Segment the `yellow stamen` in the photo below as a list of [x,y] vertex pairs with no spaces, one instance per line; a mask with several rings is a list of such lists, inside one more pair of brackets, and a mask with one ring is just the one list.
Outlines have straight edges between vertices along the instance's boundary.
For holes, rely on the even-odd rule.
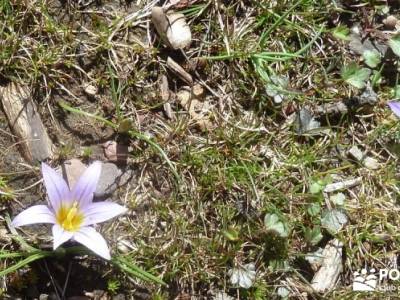
[[61,205],[56,215],[56,219],[58,224],[65,230],[70,231],[75,231],[79,229],[83,221],[84,217],[82,212],[80,211],[79,206],[77,202],[74,202],[73,204],[69,206]]

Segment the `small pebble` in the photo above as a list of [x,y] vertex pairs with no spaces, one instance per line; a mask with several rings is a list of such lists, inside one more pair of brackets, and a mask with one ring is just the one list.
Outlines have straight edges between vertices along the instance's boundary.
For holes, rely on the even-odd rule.
[[282,103],[284,99],[283,99],[282,95],[278,94],[274,96],[273,95],[273,100],[276,105],[277,103],[277,105]]
[[152,8],[151,19],[157,32],[166,45],[173,49],[182,49],[190,45],[192,39],[191,32],[190,28],[187,23],[184,15],[180,13],[168,13],[167,15],[162,7],[155,6]]
[[180,90],[176,95],[179,102],[183,107],[187,108],[190,100],[191,98],[191,93],[188,89],[184,88]]
[[85,83],[84,88],[85,93],[91,96],[95,96],[98,92],[98,88],[95,86],[91,84],[86,84]]
[[107,141],[107,142],[103,144],[104,154],[107,159],[112,162],[117,162],[126,164],[128,156],[128,146],[119,144],[115,141]]
[[136,249],[129,241],[125,240],[121,240],[117,242],[117,247],[119,251],[123,253],[127,253],[135,249]]
[[352,146],[349,150],[348,152],[349,156],[350,156],[356,160],[360,162],[361,160],[362,162],[363,157],[363,153],[360,149],[360,148],[356,146]]
[[195,84],[197,85],[194,85],[192,89],[192,93],[194,97],[200,100],[204,95],[204,88],[199,84]]
[[372,170],[376,170],[379,169],[380,166],[377,160],[371,157],[366,157],[363,163],[365,167]]
[[395,29],[395,28],[397,24],[398,20],[395,16],[391,15],[388,16],[388,17],[383,20],[383,24],[384,24],[386,28],[390,30]]

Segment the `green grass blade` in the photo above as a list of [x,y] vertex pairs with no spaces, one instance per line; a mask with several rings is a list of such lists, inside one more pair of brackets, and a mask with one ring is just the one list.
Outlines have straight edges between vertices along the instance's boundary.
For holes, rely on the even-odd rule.
[[11,266],[1,271],[0,272],[0,277],[16,271],[19,269],[32,262],[46,257],[53,256],[53,252],[41,251],[40,252],[33,254]]
[[100,116],[90,113],[84,111],[70,106],[66,103],[64,101],[60,101],[59,100],[58,105],[65,110],[70,112],[75,113],[98,120],[111,127],[114,129],[118,129],[118,125]]
[[266,42],[269,36],[286,18],[295,8],[301,4],[304,0],[301,0],[297,2],[286,11],[274,24],[267,29],[261,34],[259,44],[261,48],[264,48]]
[[25,256],[27,255],[21,252],[12,252],[4,251],[0,251],[0,259],[9,258],[16,258]]
[[7,226],[12,234],[12,239],[19,243],[22,249],[28,252],[32,252],[39,251],[41,250],[35,248],[31,246],[20,236],[16,230],[11,224],[11,220],[9,216],[7,215],[5,218]]
[[131,262],[124,258],[120,256],[118,256],[114,258],[113,257],[112,261],[114,265],[115,265],[125,272],[136,277],[145,281],[150,281],[166,286],[167,284],[158,277],[155,276],[143,270],[135,265]]
[[302,56],[296,53],[276,52],[256,52],[252,53],[244,54],[239,53],[225,54],[215,56],[211,56],[205,57],[204,58],[208,60],[225,60],[241,58],[241,59],[256,58],[261,58],[267,61],[283,61],[287,59],[288,58],[302,58]]

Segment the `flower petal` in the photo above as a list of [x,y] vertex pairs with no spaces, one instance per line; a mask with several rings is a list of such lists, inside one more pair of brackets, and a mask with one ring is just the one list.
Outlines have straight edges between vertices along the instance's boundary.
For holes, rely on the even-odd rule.
[[42,173],[44,181],[50,204],[56,212],[60,206],[62,202],[69,201],[71,200],[70,195],[70,191],[68,186],[64,179],[53,169],[45,163],[42,163]]
[[68,231],[65,231],[62,227],[57,224],[56,224],[52,226],[53,240],[53,248],[54,250],[58,248],[59,246],[67,241],[73,237],[73,233]]
[[82,227],[79,231],[75,232],[73,237],[75,241],[82,244],[95,253],[100,256],[107,260],[111,260],[110,252],[108,248],[107,244],[102,235],[97,232],[96,231],[93,227]]
[[392,111],[396,116],[400,118],[400,102],[396,101],[392,101],[388,102],[388,105]]
[[15,228],[16,227],[33,224],[42,223],[50,223],[55,224],[56,222],[55,217],[54,215],[46,205],[37,205],[35,206],[29,207],[29,208],[23,211],[19,214],[13,219],[12,224]]
[[93,193],[95,192],[98,181],[100,177],[101,171],[101,162],[97,161],[89,166],[80,177],[79,179],[73,188],[72,194],[74,201],[78,201],[82,208],[91,203],[93,199]]
[[90,203],[87,207],[83,208],[84,221],[82,226],[93,225],[93,224],[100,223],[126,212],[128,209],[116,203],[104,201],[100,202]]

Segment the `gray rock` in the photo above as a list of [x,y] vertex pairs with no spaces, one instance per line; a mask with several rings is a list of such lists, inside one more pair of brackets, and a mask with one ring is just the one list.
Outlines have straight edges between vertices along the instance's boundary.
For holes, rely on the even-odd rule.
[[377,50],[384,57],[388,49],[388,46],[384,44],[381,44],[375,41],[372,41],[368,39],[362,40],[361,36],[359,34],[355,33],[351,33],[349,37],[350,37],[350,41],[348,47],[349,45],[350,50],[357,54],[361,55],[367,50]]
[[294,123],[297,134],[301,135],[307,133],[312,130],[316,129],[320,127],[320,122],[315,119],[312,113],[308,109],[304,108],[302,108],[297,114],[296,116],[295,123]]
[[86,169],[86,165],[82,163],[79,159],[71,159],[64,162],[61,167],[62,171],[62,174],[64,178],[67,182],[70,188],[71,189],[72,189],[78,179],[81,175]]
[[373,105],[377,103],[378,101],[378,96],[376,92],[372,88],[370,83],[367,83],[365,90],[363,92],[358,98],[359,105],[364,105],[368,104]]
[[130,170],[123,171],[116,166],[115,164],[111,163],[102,163],[102,170],[98,184],[94,196],[100,198],[109,196],[120,186],[124,185],[134,177],[134,171]]
[[[100,178],[96,190],[94,194],[95,198],[102,198],[110,196],[117,188],[126,184],[131,180],[135,179],[135,172],[130,169],[123,170],[117,167],[114,163],[104,162],[102,164],[102,168]],[[86,169],[87,167],[80,160],[76,159],[70,159],[72,160],[65,161],[62,166],[62,172],[63,176],[71,188],[72,188],[75,183]]]
[[18,141],[18,143],[22,156],[30,163],[35,163],[38,161],[42,161],[53,156],[53,145],[51,140],[48,135],[45,127],[38,112],[37,107],[33,98],[31,89],[27,86],[15,83],[11,83],[4,87],[0,87],[0,102],[9,122],[9,125]]
[[360,148],[356,146],[352,146],[349,150],[348,152],[349,156],[350,156],[360,162],[361,161],[363,160],[364,155]]
[[380,168],[380,165],[378,161],[374,158],[370,157],[366,157],[363,163],[365,167],[372,170],[376,170]]

